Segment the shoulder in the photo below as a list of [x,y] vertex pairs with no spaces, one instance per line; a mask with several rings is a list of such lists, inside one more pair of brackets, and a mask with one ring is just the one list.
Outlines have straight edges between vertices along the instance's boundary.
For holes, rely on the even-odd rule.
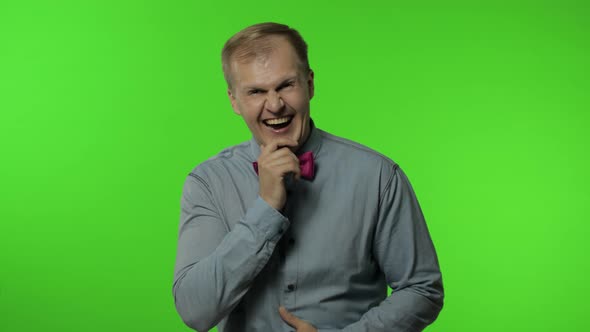
[[[331,179],[337,179],[345,185],[354,189],[358,196],[365,194],[369,196],[376,193],[381,197],[382,193],[390,187],[401,170],[396,162],[387,156],[375,150],[357,142],[328,133],[324,131],[319,131],[322,138],[322,142],[318,157],[323,164],[317,166],[321,169],[323,165],[332,172],[327,176]],[[344,182],[340,179],[346,179]]]
[[234,172],[244,169],[251,163],[250,159],[250,141],[247,141],[240,144],[229,147],[222,150],[217,154],[200,163],[189,172],[189,176],[200,178],[203,180],[214,178],[223,178],[227,176],[228,172]]
[[373,149],[354,141],[334,135],[322,130],[317,130],[322,138],[321,154],[329,154],[338,160],[350,162],[357,164],[361,164],[365,166],[364,168],[372,166],[382,166],[394,169],[399,167],[397,163],[387,156]]

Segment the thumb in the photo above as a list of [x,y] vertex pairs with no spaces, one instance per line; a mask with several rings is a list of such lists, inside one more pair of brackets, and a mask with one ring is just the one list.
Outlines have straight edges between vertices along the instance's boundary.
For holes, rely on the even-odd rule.
[[281,306],[279,308],[279,313],[283,320],[289,324],[291,326],[297,329],[300,322],[300,319],[295,316],[288,311],[285,307]]

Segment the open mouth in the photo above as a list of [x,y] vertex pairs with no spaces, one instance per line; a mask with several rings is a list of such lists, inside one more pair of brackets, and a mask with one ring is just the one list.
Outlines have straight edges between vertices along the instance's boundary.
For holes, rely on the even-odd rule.
[[280,130],[278,129],[286,128],[292,122],[293,116],[287,116],[285,117],[263,120],[263,122],[266,126],[271,128],[275,130]]

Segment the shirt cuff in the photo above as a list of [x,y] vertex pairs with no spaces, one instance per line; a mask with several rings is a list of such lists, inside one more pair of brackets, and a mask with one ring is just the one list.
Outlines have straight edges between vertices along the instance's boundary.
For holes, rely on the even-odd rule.
[[271,239],[282,236],[290,226],[290,221],[278,211],[271,206],[259,196],[258,196],[253,205],[246,213],[244,220],[244,222],[259,229],[267,237]]

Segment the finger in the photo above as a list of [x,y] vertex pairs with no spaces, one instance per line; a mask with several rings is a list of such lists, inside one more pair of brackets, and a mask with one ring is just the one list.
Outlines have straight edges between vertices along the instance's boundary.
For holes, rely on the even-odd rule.
[[291,160],[287,159],[280,159],[264,165],[263,172],[273,174],[277,176],[284,176],[289,173],[293,173],[296,177],[299,176],[301,172],[299,164]]
[[291,152],[288,148],[283,148],[272,153],[268,155],[262,156],[258,158],[258,163],[264,167],[268,167],[277,163],[282,163],[286,161],[292,162],[295,164],[299,165],[300,162],[296,155]]
[[294,173],[295,180],[298,181],[301,179],[301,172],[299,168],[299,172]]
[[276,172],[284,177],[291,177],[291,181],[292,180],[298,181],[301,177],[301,166],[299,163],[299,159],[293,154],[290,159],[289,157],[285,158],[279,159],[275,161],[274,170]]
[[281,306],[279,308],[279,313],[282,319],[291,326],[295,328],[298,328],[300,324],[301,320],[297,317],[290,313],[285,307]]
[[283,147],[269,153],[266,157],[266,158],[271,159],[281,158],[284,157],[289,156],[292,158],[297,158],[295,154],[287,147]]
[[262,145],[261,144],[261,148],[264,146],[265,150],[269,152],[275,151],[281,147],[289,146],[290,147],[295,147],[299,144],[298,143],[297,141],[289,138],[278,138],[274,140],[265,145]]
[[278,151],[272,154],[263,159],[259,157],[259,164],[262,160],[262,164],[269,166],[273,166],[279,164],[291,163],[294,166],[300,166],[300,162],[297,156],[285,148],[288,151]]
[[299,159],[295,156],[293,163],[293,172],[295,180],[298,181],[301,177],[301,168]]

